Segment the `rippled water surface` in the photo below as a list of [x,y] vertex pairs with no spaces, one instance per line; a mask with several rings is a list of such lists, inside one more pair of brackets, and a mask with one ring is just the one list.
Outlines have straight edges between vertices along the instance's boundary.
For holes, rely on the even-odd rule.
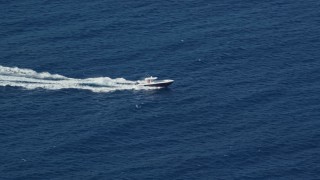
[[[229,0],[221,1],[195,0],[179,1],[114,1],[110,0],[76,1],[2,0],[0,7],[0,179],[184,179],[320,179],[319,151],[320,133],[320,50],[320,2],[315,0],[299,1],[274,0],[263,2]],[[174,84],[167,89],[154,89],[139,87],[134,83],[148,75],[157,76],[161,79],[175,79]]]

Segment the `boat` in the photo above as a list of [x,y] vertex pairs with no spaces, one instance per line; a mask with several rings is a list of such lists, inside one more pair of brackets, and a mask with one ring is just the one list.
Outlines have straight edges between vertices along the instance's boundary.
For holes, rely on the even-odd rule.
[[156,80],[159,78],[155,77],[151,77],[153,76],[149,77],[148,77],[141,81],[138,81],[138,85],[152,87],[167,87],[173,83],[175,81],[173,80]]

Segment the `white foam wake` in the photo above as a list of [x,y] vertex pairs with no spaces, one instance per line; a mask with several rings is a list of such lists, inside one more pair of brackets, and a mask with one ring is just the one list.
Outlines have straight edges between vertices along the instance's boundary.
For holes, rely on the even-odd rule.
[[140,90],[155,89],[155,88],[140,86],[136,84],[136,81],[131,81],[121,78],[112,79],[108,77],[102,77],[82,79],[70,78],[60,75],[56,74],[52,74],[45,72],[39,73],[30,69],[22,69],[15,67],[8,67],[0,66],[0,86],[6,86],[21,87],[27,89],[35,89],[39,88],[52,90],[67,89],[78,89],[89,90],[93,92],[110,92],[118,90]]

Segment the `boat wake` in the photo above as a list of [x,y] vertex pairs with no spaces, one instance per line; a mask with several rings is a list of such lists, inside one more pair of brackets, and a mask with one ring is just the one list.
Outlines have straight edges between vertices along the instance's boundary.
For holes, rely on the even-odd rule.
[[102,77],[81,79],[71,78],[56,74],[52,74],[45,72],[39,73],[30,69],[23,69],[15,67],[8,67],[0,66],[0,86],[4,86],[21,87],[27,89],[35,89],[39,88],[51,90],[68,89],[74,89],[89,90],[93,92],[110,92],[120,90],[140,90],[157,89],[153,87],[146,87],[137,85],[137,81],[131,81],[121,78],[112,79],[108,77]]

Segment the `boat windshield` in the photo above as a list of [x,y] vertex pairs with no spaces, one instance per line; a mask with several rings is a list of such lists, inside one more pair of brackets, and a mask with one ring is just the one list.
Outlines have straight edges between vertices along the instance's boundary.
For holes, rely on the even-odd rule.
[[148,83],[151,83],[158,78],[156,77],[151,77],[153,76],[146,78],[145,77],[145,81]]

